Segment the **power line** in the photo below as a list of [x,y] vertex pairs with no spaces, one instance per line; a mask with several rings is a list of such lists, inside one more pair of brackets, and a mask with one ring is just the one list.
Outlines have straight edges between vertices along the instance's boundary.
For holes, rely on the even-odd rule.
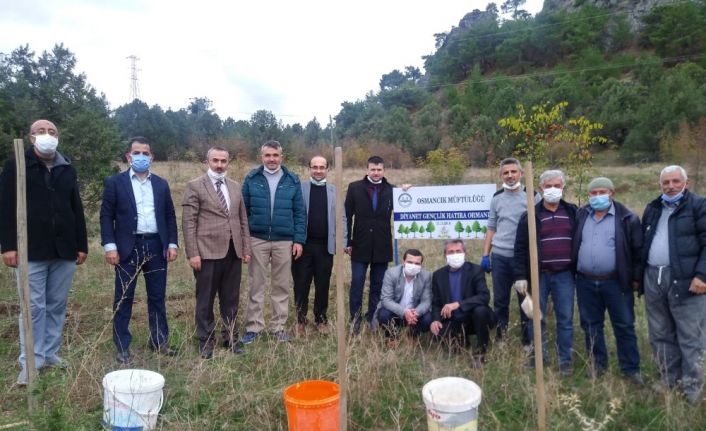
[[138,78],[136,73],[141,69],[137,69],[136,62],[140,59],[134,55],[131,55],[125,58],[129,59],[131,62],[130,90],[130,100],[131,102],[136,99],[140,99]]

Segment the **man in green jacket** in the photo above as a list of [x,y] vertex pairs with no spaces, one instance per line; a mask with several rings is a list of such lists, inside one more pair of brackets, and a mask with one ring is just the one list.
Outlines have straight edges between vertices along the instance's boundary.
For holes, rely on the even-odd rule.
[[261,158],[263,165],[252,170],[243,180],[242,193],[247,213],[251,239],[251,262],[249,268],[249,289],[245,328],[246,332],[241,340],[243,344],[252,343],[260,334],[265,327],[263,310],[264,306],[268,264],[271,270],[271,297],[272,309],[269,332],[279,341],[286,342],[291,339],[284,328],[287,319],[288,309],[290,271],[292,258],[297,259],[301,256],[306,237],[306,212],[298,176],[282,165],[283,155],[281,144],[276,141],[268,141],[261,148]]

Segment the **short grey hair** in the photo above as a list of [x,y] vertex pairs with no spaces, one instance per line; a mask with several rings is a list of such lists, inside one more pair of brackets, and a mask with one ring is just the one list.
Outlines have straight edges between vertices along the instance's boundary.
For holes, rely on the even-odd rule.
[[522,173],[523,171],[520,161],[515,158],[509,157],[502,160],[501,161],[499,165],[499,172],[502,173],[502,170],[504,166],[513,164],[517,165],[518,168]]
[[688,181],[688,178],[686,170],[682,167],[678,165],[671,165],[662,169],[661,173],[660,174],[660,180],[662,179],[663,175],[677,171],[680,171],[684,181]]
[[279,142],[275,140],[269,140],[262,145],[260,150],[262,151],[266,148],[270,148],[276,150],[282,150],[282,146],[281,146],[280,142]]
[[229,152],[226,148],[219,146],[214,146],[208,149],[206,156],[206,159],[209,160],[210,158],[211,153],[215,151],[225,152],[227,154],[226,158],[229,158],[230,156]]
[[540,175],[539,182],[539,187],[543,187],[544,183],[548,180],[559,177],[562,181],[562,185],[566,185],[566,178],[564,173],[560,170],[556,169],[557,170],[549,170],[545,171]]
[[466,252],[466,248],[463,240],[458,238],[454,239],[448,239],[444,241],[444,245],[443,250],[445,255],[446,249],[449,245],[456,244],[461,244],[462,247],[464,251],[464,253]]

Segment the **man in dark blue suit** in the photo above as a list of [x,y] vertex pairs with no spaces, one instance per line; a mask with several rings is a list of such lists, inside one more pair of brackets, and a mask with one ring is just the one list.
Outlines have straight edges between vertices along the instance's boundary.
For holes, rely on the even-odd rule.
[[165,301],[167,272],[167,263],[176,260],[178,247],[176,216],[169,186],[165,180],[148,171],[153,157],[148,139],[142,137],[135,137],[130,140],[129,152],[125,155],[131,168],[106,179],[100,214],[101,242],[104,247],[106,262],[116,267],[113,328],[113,338],[117,351],[116,358],[119,363],[128,364],[131,358],[129,347],[132,338],[128,328],[132,312],[132,306],[137,277],[142,272],[146,285],[150,334],[149,345],[151,349],[161,354],[173,356],[176,352],[168,347],[168,330]]

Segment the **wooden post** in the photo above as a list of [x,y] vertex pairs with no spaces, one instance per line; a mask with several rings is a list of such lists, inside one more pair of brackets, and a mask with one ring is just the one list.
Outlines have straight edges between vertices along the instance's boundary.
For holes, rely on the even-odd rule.
[[24,342],[26,361],[25,365],[28,375],[28,408],[31,414],[36,408],[36,401],[32,393],[33,384],[36,379],[36,372],[34,350],[34,344],[32,328],[32,318],[30,300],[30,292],[28,280],[27,227],[26,202],[26,182],[24,145],[22,139],[14,139],[14,147],[16,166],[16,220],[17,242],[17,275],[18,293],[20,301],[20,308],[23,316],[22,323],[24,331]]
[[339,429],[342,431],[347,431],[347,392],[348,386],[347,363],[347,356],[346,321],[344,279],[344,255],[343,251],[345,244],[345,240],[343,237],[343,227],[342,223],[344,211],[343,204],[343,172],[342,149],[339,145],[334,151],[335,164],[336,208],[336,247],[335,262],[336,284],[337,312],[337,360],[338,376],[340,391],[340,418]]
[[546,427],[545,392],[543,373],[543,364],[541,322],[540,293],[537,240],[535,211],[533,175],[533,168],[531,162],[527,162],[525,168],[526,193],[527,197],[527,213],[529,240],[530,264],[532,293],[533,313],[533,330],[536,380],[537,404],[538,414],[537,418],[539,431],[544,431]]

